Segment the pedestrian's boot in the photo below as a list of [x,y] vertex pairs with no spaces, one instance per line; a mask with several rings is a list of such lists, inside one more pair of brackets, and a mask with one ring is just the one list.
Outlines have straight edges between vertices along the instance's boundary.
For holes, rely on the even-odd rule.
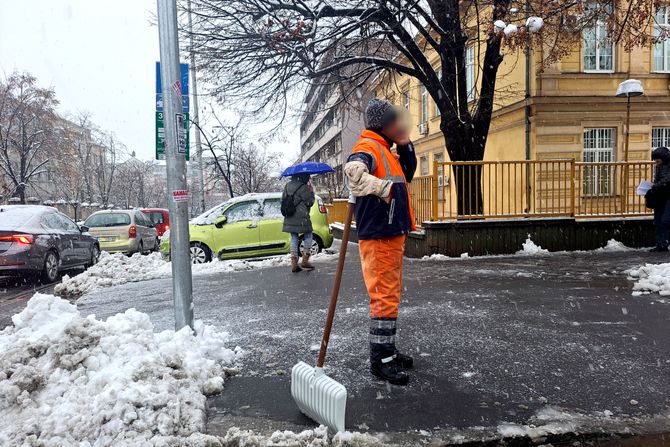
[[396,318],[376,318],[372,317],[370,321],[370,333],[369,337],[370,345],[370,370],[373,375],[395,385],[406,385],[409,381],[409,376],[399,364],[396,358],[397,351],[395,346],[396,326]]
[[410,369],[413,368],[414,359],[410,356],[405,354],[403,354],[396,350],[395,356],[395,360],[397,364],[400,368],[406,369]]
[[394,385],[407,385],[409,381],[409,374],[399,366],[395,360],[391,360],[386,363],[381,362],[379,363],[371,363],[371,374]]
[[291,256],[291,270],[294,274],[295,273],[302,271],[302,269],[299,264],[298,262],[299,260],[298,256]]
[[315,267],[309,262],[310,254],[303,254],[302,259],[301,267],[304,269],[311,270],[313,270]]

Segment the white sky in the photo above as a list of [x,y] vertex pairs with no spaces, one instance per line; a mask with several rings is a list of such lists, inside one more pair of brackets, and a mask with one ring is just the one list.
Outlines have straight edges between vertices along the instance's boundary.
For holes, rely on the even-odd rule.
[[[154,157],[155,73],[155,61],[159,59],[158,30],[149,23],[156,10],[156,0],[29,0],[15,1],[5,0],[1,2],[0,19],[0,76],[10,74],[13,70],[28,71],[37,77],[40,86],[53,86],[61,103],[59,110],[64,114],[85,111],[92,113],[93,121],[104,130],[112,132],[142,159],[149,159]],[[285,165],[290,164],[299,153],[299,131],[295,125],[286,126],[286,142],[274,144],[270,149],[284,153]]]

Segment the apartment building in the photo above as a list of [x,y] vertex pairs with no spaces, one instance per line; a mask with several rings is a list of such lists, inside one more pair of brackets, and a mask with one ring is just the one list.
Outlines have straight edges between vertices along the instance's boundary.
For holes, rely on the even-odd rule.
[[[363,110],[370,96],[363,94],[350,94],[345,96],[343,92],[347,91],[347,86],[339,84],[336,80],[327,78],[312,84],[306,94],[304,100],[304,111],[301,118],[300,128],[301,138],[301,148],[300,157],[301,161],[317,161],[329,164],[335,170],[333,174],[315,177],[314,184],[317,192],[325,198],[331,199],[343,196],[345,194],[342,168],[364,126]],[[357,93],[361,93],[364,89],[360,89]]]
[[[505,53],[498,75],[496,101],[484,160],[537,160],[561,158],[573,158],[578,161],[606,162],[623,160],[625,139],[626,99],[614,98],[619,82],[632,78],[640,80],[645,88],[644,96],[632,99],[629,161],[648,160],[652,147],[670,146],[670,52],[670,42],[666,41],[647,47],[627,51],[620,45],[609,43],[607,25],[599,23],[581,34],[573,51],[558,63],[540,70],[543,53],[541,46],[532,48],[528,57],[521,51]],[[440,127],[439,112],[426,90],[417,79],[386,74],[377,79],[373,87],[376,95],[390,99],[407,110],[412,123],[412,136],[419,158],[417,175],[432,174],[433,161],[449,161]],[[474,101],[480,76],[478,67],[481,59],[473,46],[466,51],[466,70],[468,98]],[[670,26],[670,6],[658,11],[654,33],[659,34]],[[427,58],[437,66],[440,60],[436,53],[428,51]],[[448,182],[449,173],[445,172],[444,182]]]

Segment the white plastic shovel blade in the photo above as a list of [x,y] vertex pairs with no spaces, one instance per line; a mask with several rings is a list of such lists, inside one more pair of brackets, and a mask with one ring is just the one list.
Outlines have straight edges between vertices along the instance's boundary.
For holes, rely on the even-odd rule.
[[306,415],[319,423],[327,426],[333,432],[345,431],[345,415],[347,394],[346,387],[324,374],[322,369],[311,366],[303,362],[299,362],[293,367],[291,377],[291,393],[301,411]]

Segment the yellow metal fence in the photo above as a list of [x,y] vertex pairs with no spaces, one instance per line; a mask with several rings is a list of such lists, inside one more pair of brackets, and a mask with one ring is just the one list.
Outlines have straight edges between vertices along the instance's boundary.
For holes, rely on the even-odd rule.
[[636,189],[641,180],[653,180],[653,162],[577,162],[571,158],[554,160],[453,162],[436,162],[433,167],[433,175],[415,177],[410,186],[410,193],[417,223],[440,220],[566,216],[580,218],[643,216],[653,214],[644,205],[644,198],[636,195]]

